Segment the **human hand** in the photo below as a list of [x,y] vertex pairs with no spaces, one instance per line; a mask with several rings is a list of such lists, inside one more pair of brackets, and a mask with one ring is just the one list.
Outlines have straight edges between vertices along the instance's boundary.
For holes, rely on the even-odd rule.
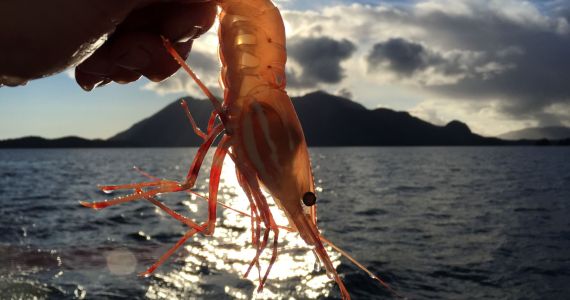
[[96,86],[101,86],[111,81],[126,83],[137,80],[142,75],[154,81],[160,81],[173,74],[179,67],[164,49],[161,39],[161,35],[172,41],[175,47],[183,57],[187,57],[192,45],[192,40],[205,32],[212,26],[216,12],[215,2],[206,0],[56,0],[45,1],[23,0],[0,1],[0,9],[3,13],[0,19],[0,85],[20,85],[32,79],[43,77],[59,72],[68,67],[76,65],[75,76],[78,83],[84,90],[90,90]]
[[193,40],[208,30],[212,25],[215,18],[216,9],[214,1],[204,2],[191,1],[179,2],[170,2],[160,1],[135,10],[117,27],[107,42],[92,55],[76,67],[75,74],[77,83],[85,90],[90,90],[95,86],[101,86],[109,82],[127,83],[137,80],[142,75],[153,81],[161,81],[173,74],[180,67],[166,51],[161,40],[161,35],[172,41],[175,48],[183,57],[187,57],[191,49]]

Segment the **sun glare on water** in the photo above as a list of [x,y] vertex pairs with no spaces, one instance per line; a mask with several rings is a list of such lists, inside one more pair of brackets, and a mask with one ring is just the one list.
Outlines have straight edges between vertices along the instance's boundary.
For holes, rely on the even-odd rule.
[[[280,230],[278,256],[262,292],[257,294],[259,279],[258,271],[254,266],[247,279],[242,278],[257,251],[251,244],[251,219],[228,209],[221,209],[219,213],[216,230],[213,238],[199,235],[186,242],[182,262],[178,261],[172,271],[157,271],[145,295],[151,299],[184,299],[189,297],[226,295],[236,299],[314,298],[329,295],[335,283],[318,266],[316,257],[298,234]],[[237,180],[233,163],[226,159],[223,167],[220,185],[219,199],[233,208],[245,212],[249,212],[249,203]],[[270,234],[268,246],[260,258],[261,276],[263,276],[270,259],[273,234]],[[287,226],[288,222],[285,216],[276,206],[266,193],[277,224]],[[184,202],[188,208],[190,214],[204,208],[203,201],[194,196],[189,200]],[[338,254],[327,248],[335,267],[340,263]]]

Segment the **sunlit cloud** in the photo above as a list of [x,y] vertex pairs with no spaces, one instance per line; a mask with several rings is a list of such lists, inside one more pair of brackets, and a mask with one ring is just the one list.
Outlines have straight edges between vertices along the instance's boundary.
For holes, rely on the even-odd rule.
[[73,68],[69,68],[71,69],[68,69],[64,71],[65,75],[66,75],[71,79],[75,81],[75,70]]
[[425,86],[448,85],[455,84],[469,77],[484,80],[489,80],[509,69],[517,66],[513,64],[507,64],[496,61],[493,56],[480,51],[456,50],[445,52],[438,52],[416,43],[400,38],[393,38],[383,42],[375,43],[367,58],[370,73],[380,73],[393,75],[392,80]]
[[344,68],[341,66],[341,62],[349,59],[356,49],[355,45],[350,41],[345,39],[338,41],[328,37],[318,37],[314,38],[299,38],[291,39],[288,48],[289,57],[295,60],[296,65],[300,71],[295,72],[293,69],[289,68],[288,80],[289,86],[293,88],[299,88],[316,87],[321,83],[335,84],[340,82],[346,77]]

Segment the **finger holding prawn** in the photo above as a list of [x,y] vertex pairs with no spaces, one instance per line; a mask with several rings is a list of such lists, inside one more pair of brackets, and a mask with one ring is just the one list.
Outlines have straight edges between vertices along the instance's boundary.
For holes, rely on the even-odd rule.
[[88,58],[76,67],[75,73],[77,82],[83,89],[88,91],[96,87],[102,86],[112,81],[122,84],[135,81],[142,76],[146,77],[152,81],[162,81],[178,70],[180,66],[174,61],[164,49],[160,36],[164,36],[175,42],[174,47],[182,56],[187,57],[191,49],[193,40],[208,30],[215,20],[216,8],[214,1],[202,2],[189,1],[185,2],[175,1],[166,3],[159,2],[137,9],[124,20],[109,37],[107,41]]

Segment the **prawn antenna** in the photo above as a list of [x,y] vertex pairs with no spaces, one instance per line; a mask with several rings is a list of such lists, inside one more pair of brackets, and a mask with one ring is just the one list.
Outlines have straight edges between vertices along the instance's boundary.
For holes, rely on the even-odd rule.
[[349,260],[363,271],[367,273],[371,278],[377,281],[388,290],[395,296],[401,299],[408,299],[400,295],[393,289],[383,280],[379,277],[377,276],[368,269],[345,251],[324,237],[324,236],[320,235],[320,239],[330,246],[342,255]]

